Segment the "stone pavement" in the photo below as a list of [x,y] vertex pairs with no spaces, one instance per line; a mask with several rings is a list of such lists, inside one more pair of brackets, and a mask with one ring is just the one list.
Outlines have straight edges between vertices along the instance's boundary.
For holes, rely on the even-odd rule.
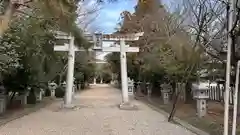
[[44,108],[39,111],[23,117],[14,121],[10,122],[4,126],[0,127],[0,135],[194,135],[194,134],[180,126],[167,122],[166,118],[161,114],[153,110],[144,104],[138,101],[134,101],[134,104],[138,106],[139,110],[135,111],[131,111],[119,110],[118,106],[121,101],[121,91],[113,88],[107,85],[97,85],[92,87],[92,88],[84,91],[76,95],[74,102],[79,108],[72,110],[65,110],[59,109],[62,103],[58,102],[50,105]]

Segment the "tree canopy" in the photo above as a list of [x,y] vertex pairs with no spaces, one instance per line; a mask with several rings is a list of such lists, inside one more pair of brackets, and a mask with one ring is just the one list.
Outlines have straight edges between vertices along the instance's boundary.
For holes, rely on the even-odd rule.
[[[142,81],[146,80],[151,81],[156,80],[161,81],[161,76],[165,76],[172,80],[179,81],[183,79],[190,70],[190,78],[194,77],[194,75],[196,79],[196,71],[200,68],[199,66],[202,60],[200,55],[201,51],[194,46],[192,41],[188,33],[182,25],[183,21],[182,22],[181,14],[177,11],[173,13],[168,12],[162,4],[161,1],[151,0],[144,0],[146,1],[139,0],[135,8],[135,12],[131,14],[130,12],[124,11],[121,15],[123,20],[119,23],[120,27],[116,33],[127,33],[144,32],[144,35],[138,41],[134,42],[128,42],[132,46],[136,46],[140,47],[140,52],[136,54],[128,54],[128,74],[136,80],[140,80]],[[119,58],[116,52],[105,57],[111,64],[113,72],[120,71],[119,67]],[[158,76],[158,78],[154,78],[154,76]]]
[[[79,1],[47,1],[29,1],[25,0],[21,1],[11,1],[7,0],[5,1],[1,1],[2,10],[1,23],[0,27],[1,31],[1,36],[0,41],[1,45],[0,50],[2,56],[0,61],[1,78],[7,88],[8,89],[13,91],[24,90],[27,86],[34,85],[40,85],[40,84],[55,80],[55,81],[63,79],[66,73],[67,53],[61,52],[54,52],[53,47],[58,41],[55,37],[55,31],[60,31],[72,34],[75,38],[75,45],[80,46],[88,49],[91,45],[83,36],[82,30],[78,26],[76,23],[77,16],[77,5]],[[91,57],[86,53],[81,56],[76,55],[76,59],[84,61],[77,61],[76,68],[77,71],[86,74],[90,73],[87,69],[89,64],[85,61]],[[81,66],[82,70],[78,70]],[[7,13],[11,11],[11,14]]]

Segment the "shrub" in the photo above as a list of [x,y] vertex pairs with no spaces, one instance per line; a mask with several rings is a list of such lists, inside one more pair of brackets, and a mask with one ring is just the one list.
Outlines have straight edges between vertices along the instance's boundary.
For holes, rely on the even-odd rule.
[[63,98],[65,94],[65,91],[63,87],[61,86],[60,86],[56,88],[55,92],[55,96],[58,98]]
[[36,100],[35,89],[33,88],[31,88],[29,95],[27,98],[27,103],[30,104],[36,104],[36,102],[37,98]]
[[51,96],[51,91],[47,88],[45,92],[45,96],[47,97]]

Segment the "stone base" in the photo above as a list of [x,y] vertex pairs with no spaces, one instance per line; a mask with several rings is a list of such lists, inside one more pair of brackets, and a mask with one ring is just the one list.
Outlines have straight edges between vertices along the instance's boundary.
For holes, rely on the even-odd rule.
[[133,95],[129,95],[129,100],[134,100],[135,98],[135,96]]
[[123,110],[138,110],[138,107],[137,106],[130,103],[121,103],[119,106],[120,109]]
[[204,117],[207,113],[206,99],[197,99],[197,115],[199,118]]
[[140,97],[144,97],[145,95],[140,91],[142,90],[137,90],[136,95],[136,96]]
[[163,102],[165,105],[169,104],[169,99],[168,98],[164,98],[163,101]]
[[6,109],[6,105],[5,101],[6,103],[5,99],[0,99],[0,114],[1,114],[5,113]]
[[56,111],[57,112],[64,112],[75,111],[80,109],[81,108],[72,104],[68,105],[64,104],[61,104],[61,107],[60,105]]
[[62,104],[61,108],[64,109],[75,109],[77,107],[73,104]]

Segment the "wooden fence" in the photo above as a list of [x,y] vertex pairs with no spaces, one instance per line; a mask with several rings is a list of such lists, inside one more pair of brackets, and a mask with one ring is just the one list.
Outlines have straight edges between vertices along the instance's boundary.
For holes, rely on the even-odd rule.
[[[209,100],[220,102],[224,102],[224,87],[222,86],[210,86],[210,90],[207,93],[209,97],[208,101]],[[185,84],[183,84],[177,83],[176,88],[176,92],[180,92],[180,96],[179,99],[183,101],[186,101],[186,95]],[[235,88],[231,87],[229,95],[229,104],[233,104],[233,96],[234,92],[233,94],[234,89]]]
[[[216,86],[211,86],[210,89],[207,94],[208,94],[209,98],[209,100],[217,101],[220,102],[224,102],[224,87]],[[229,104],[233,104],[233,94],[234,96],[233,90],[234,92],[234,87],[232,87],[230,88],[229,99]]]

